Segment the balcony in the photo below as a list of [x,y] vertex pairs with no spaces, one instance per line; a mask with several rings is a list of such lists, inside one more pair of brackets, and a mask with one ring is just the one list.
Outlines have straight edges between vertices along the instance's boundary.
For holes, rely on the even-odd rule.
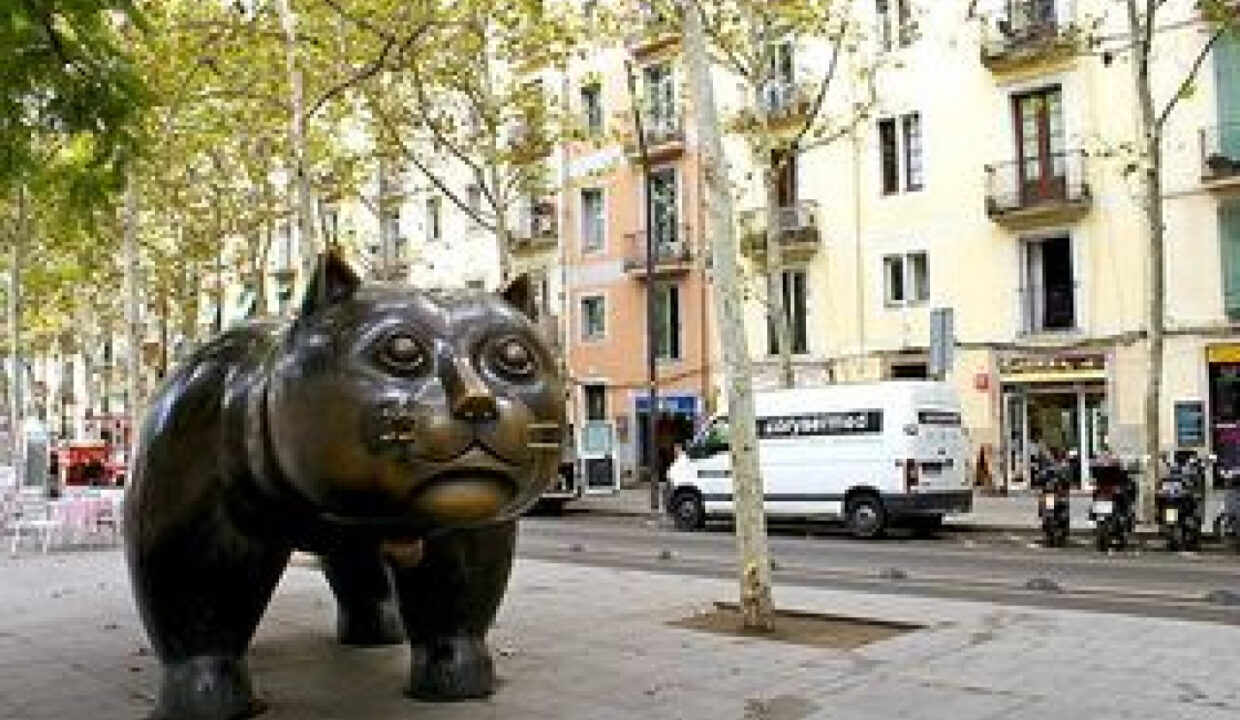
[[532,253],[557,247],[558,241],[558,222],[555,205],[548,203],[539,203],[511,234],[509,241],[509,251],[514,254]]
[[[817,220],[818,206],[816,202],[805,200],[791,206],[778,208],[777,215],[778,240],[784,262],[798,262],[808,260],[816,254],[821,244],[821,234]],[[759,264],[765,262],[766,254],[767,213],[764,207],[745,211],[740,215],[740,246],[742,254]]]
[[639,11],[639,17],[636,22],[637,27],[625,37],[625,44],[632,56],[636,59],[641,60],[678,46],[681,39],[681,25],[675,20],[649,9]]
[[[674,233],[663,232],[656,240],[654,248],[654,273],[656,278],[687,274],[692,265],[692,254],[689,241],[690,236],[688,224],[680,224]],[[627,249],[624,261],[624,269],[634,279],[644,279],[647,275],[647,262],[646,231],[626,234]]]
[[[685,151],[685,135],[683,121],[679,114],[674,115],[644,115],[642,119],[647,155],[651,163],[660,162],[679,157]],[[641,151],[635,130],[630,130],[624,140],[625,151],[632,162],[638,163],[642,162]]]
[[1240,186],[1240,123],[1205,128],[1201,129],[1201,140],[1202,183],[1211,189],[1223,189]]
[[1070,333],[1078,330],[1075,314],[1076,284],[1069,282],[1059,282],[1022,288],[1018,291],[1021,313],[1021,335],[1032,335]]
[[[993,73],[1004,74],[1033,69],[1058,67],[1070,61],[1078,54],[1082,38],[1081,28],[1073,24],[1061,24],[1054,17],[1054,9],[1049,2],[1020,2],[1013,5],[1011,19],[1001,19],[993,26],[987,27],[982,40],[981,63]],[[1048,18],[1041,8],[1048,6],[1050,11]],[[1041,12],[1042,18],[1036,17]]]
[[[812,84],[778,81],[768,85],[763,92],[759,93],[758,104],[766,115],[766,121],[772,130],[780,130],[806,118],[812,110],[818,87]],[[729,123],[729,129],[735,132],[746,133],[762,132],[765,128],[763,119],[753,107],[744,107],[738,111]]]
[[985,201],[987,215],[994,221],[1014,230],[1077,221],[1088,212],[1093,202],[1087,178],[1086,154],[1076,149],[986,166],[987,184]]

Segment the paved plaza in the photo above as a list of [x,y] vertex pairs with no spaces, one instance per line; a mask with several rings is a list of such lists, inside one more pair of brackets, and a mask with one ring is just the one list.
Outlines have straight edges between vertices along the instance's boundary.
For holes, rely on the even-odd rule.
[[[325,582],[310,562],[291,566],[262,625],[250,656],[257,686],[271,705],[268,720],[396,719],[747,720],[892,719],[1008,720],[1058,718],[1223,720],[1240,714],[1240,627],[848,592],[776,587],[780,607],[920,624],[923,629],[847,652],[672,628],[667,624],[737,595],[732,582],[523,560],[518,563],[506,603],[491,637],[501,684],[493,699],[440,706],[403,699],[405,648],[362,650],[338,647],[332,640],[333,606]],[[110,549],[0,558],[0,717],[4,720],[134,720],[151,709],[158,673],[132,607],[122,552]]]

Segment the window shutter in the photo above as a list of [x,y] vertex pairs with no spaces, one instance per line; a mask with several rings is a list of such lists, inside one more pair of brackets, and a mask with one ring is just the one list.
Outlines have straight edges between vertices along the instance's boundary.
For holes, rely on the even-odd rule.
[[1216,88],[1220,149],[1228,158],[1240,158],[1240,35],[1233,30],[1223,34],[1215,44],[1213,51],[1214,76]]
[[1224,310],[1229,319],[1240,320],[1240,200],[1221,203],[1219,209],[1219,230],[1220,252],[1223,276],[1223,288]]

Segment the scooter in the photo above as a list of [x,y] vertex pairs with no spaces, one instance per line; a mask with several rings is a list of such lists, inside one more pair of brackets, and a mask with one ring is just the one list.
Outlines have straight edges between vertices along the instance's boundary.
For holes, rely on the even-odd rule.
[[1038,510],[1046,547],[1063,547],[1067,545],[1070,523],[1070,486],[1069,469],[1065,463],[1049,462],[1039,469],[1039,484],[1041,488]]
[[1221,508],[1219,513],[1215,520],[1214,529],[1219,542],[1226,548],[1234,552],[1240,552],[1240,468],[1216,466],[1216,470],[1222,480],[1224,489]]
[[1183,549],[1194,550],[1199,549],[1204,519],[1204,468],[1200,459],[1193,453],[1163,463],[1164,470],[1155,497],[1155,512],[1160,534],[1166,538],[1168,551],[1177,551]]
[[1095,543],[1098,551],[1107,551],[1113,546],[1123,550],[1126,546],[1135,526],[1135,505],[1137,497],[1137,486],[1129,470],[1117,461],[1095,464],[1092,470],[1095,484],[1089,516],[1095,523]]

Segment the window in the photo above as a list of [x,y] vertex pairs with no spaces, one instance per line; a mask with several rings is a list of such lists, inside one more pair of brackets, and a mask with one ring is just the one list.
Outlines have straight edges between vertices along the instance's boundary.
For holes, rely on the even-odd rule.
[[1033,92],[1012,96],[1017,156],[1020,171],[1020,198],[1023,204],[1033,204],[1040,201],[1066,198],[1067,188],[1065,138],[1060,86],[1051,86]]
[[880,156],[882,176],[882,189],[884,194],[892,194],[899,191],[899,168],[897,146],[896,125],[893,119],[884,119],[879,121]]
[[905,188],[911,191],[920,190],[923,185],[922,162],[922,147],[920,115],[916,112],[902,117],[902,127],[904,142],[904,152]]
[[401,236],[401,214],[399,208],[391,208],[383,212],[381,220],[381,245],[389,248],[393,247],[397,238]]
[[1075,328],[1075,283],[1070,239],[1064,236],[1030,241],[1024,243],[1022,305],[1023,323],[1025,332],[1038,332],[1071,330]]
[[605,244],[605,215],[603,190],[596,188],[588,188],[581,191],[581,246],[582,254],[590,254],[602,252]]
[[1224,310],[1227,318],[1233,321],[1240,320],[1240,201],[1221,201],[1218,209],[1220,254],[1222,262]]
[[330,206],[322,206],[320,212],[320,217],[321,231],[325,241],[331,244],[338,242],[339,238],[339,214],[337,208]]
[[680,317],[681,311],[679,286],[674,284],[657,284],[655,288],[655,311],[654,344],[655,357],[661,360],[681,360],[680,326]]
[[293,256],[293,247],[292,228],[290,222],[281,222],[277,232],[277,240],[274,262],[275,272],[286,272],[292,270]]
[[590,421],[601,421],[607,419],[607,405],[606,386],[599,384],[588,384],[583,386],[583,397],[585,409],[585,420]]
[[1035,36],[1044,34],[1048,31],[1053,31],[1056,25],[1056,9],[1054,0],[1010,0],[1007,13],[1008,31],[1015,36]]
[[426,219],[427,241],[438,241],[442,238],[441,215],[441,199],[437,196],[426,199]]
[[[808,352],[807,322],[807,272],[803,269],[790,269],[782,271],[782,296],[785,316],[787,320],[792,354],[804,354]],[[779,354],[778,334],[774,320],[768,312],[767,326],[768,336],[768,352],[773,355]],[[769,291],[774,292],[773,282]]]
[[895,194],[903,190],[907,192],[921,190],[924,186],[924,178],[922,154],[923,142],[922,125],[919,113],[909,113],[896,118],[881,119],[878,124],[882,188],[883,194]]
[[469,184],[466,189],[466,205],[472,215],[470,220],[476,223],[481,216],[482,208],[482,191],[480,186],[476,184]]
[[606,330],[606,308],[604,296],[596,295],[581,298],[582,340],[587,341],[593,341],[605,338]]
[[653,232],[656,251],[662,253],[673,252],[678,249],[677,242],[678,236],[677,178],[675,168],[668,167],[649,173],[648,192],[650,197],[649,210],[651,214],[648,225]]
[[772,150],[771,155],[771,163],[776,172],[776,194],[779,208],[792,208],[797,205],[798,165],[798,149],[794,144],[791,148]]
[[667,134],[674,126],[676,121],[675,112],[675,88],[671,69],[665,64],[648,65],[643,71],[645,92],[647,133],[657,136]]
[[916,27],[912,20],[911,0],[876,0],[876,5],[879,43],[882,50],[887,51],[892,50],[898,41],[898,47],[908,46],[913,41],[916,31]]
[[889,255],[883,257],[884,272],[884,300],[886,305],[891,306],[926,303],[930,297],[927,254],[923,251],[913,253]]
[[585,126],[587,133],[590,137],[599,137],[603,131],[603,115],[601,103],[601,88],[596,82],[581,86],[580,92]]
[[794,46],[791,41],[784,40],[772,43],[767,48],[769,67],[759,100],[765,112],[777,115],[789,111],[793,105],[795,81]]

